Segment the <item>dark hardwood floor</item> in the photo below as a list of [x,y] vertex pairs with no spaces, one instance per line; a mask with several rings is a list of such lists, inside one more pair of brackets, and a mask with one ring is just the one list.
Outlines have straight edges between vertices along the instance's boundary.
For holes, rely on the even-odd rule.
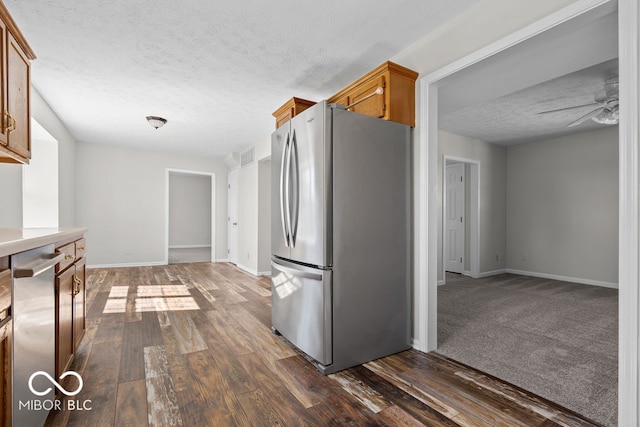
[[[410,350],[327,376],[321,375],[307,359],[282,337],[271,334],[270,282],[268,278],[256,278],[226,263],[194,263],[152,267],[89,269],[87,277],[87,332],[72,366],[82,376],[84,384],[79,394],[66,399],[61,410],[53,410],[47,422],[49,426],[223,426],[231,425],[285,426],[400,426],[586,426],[594,424],[553,404],[437,354]],[[62,384],[69,390],[76,389],[69,376]]]

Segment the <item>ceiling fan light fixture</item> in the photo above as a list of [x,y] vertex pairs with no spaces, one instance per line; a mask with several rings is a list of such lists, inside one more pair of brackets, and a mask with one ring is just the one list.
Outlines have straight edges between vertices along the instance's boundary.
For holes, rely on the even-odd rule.
[[593,121],[600,124],[609,125],[613,125],[618,124],[619,120],[619,110],[617,105],[611,110],[606,109],[596,116],[591,118]]
[[167,120],[161,117],[155,116],[146,116],[146,120],[148,121],[150,125],[156,129],[157,129],[163,126],[167,123]]

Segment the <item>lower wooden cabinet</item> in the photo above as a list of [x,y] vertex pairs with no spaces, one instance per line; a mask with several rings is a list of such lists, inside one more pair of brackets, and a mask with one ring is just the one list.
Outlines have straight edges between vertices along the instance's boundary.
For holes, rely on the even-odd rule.
[[73,296],[75,273],[75,268],[72,267],[67,269],[56,277],[56,317],[55,321],[56,327],[56,378],[67,371],[73,359],[75,342],[73,338],[74,310],[74,300]]
[[12,301],[12,280],[8,257],[0,257],[0,427],[10,427],[12,424],[12,403],[11,399],[12,391],[12,333],[13,329],[11,305]]
[[56,328],[56,377],[67,371],[72,363],[76,351],[84,335],[86,328],[86,290],[85,286],[86,268],[86,261],[84,257],[85,239],[81,239],[58,247],[57,251],[65,254],[65,260],[58,265],[56,277],[56,316],[55,320]]
[[77,349],[83,337],[86,330],[86,291],[85,287],[86,267],[86,262],[83,257],[76,262],[75,269],[73,304],[73,334],[74,348]]

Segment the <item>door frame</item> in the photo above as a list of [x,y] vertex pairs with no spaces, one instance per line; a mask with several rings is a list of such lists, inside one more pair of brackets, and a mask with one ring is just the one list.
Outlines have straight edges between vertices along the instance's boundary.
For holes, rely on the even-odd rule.
[[617,3],[618,12],[619,72],[619,84],[626,89],[620,93],[619,156],[619,319],[618,421],[620,425],[637,425],[639,420],[638,411],[638,329],[639,234],[639,216],[638,203],[640,187],[638,180],[639,151],[638,142],[640,102],[638,81],[640,77],[638,59],[638,0],[580,0],[528,26],[442,68],[421,78],[419,82],[420,111],[419,120],[419,159],[417,213],[415,227],[418,232],[415,258],[418,315],[415,342],[415,347],[423,352],[437,349],[437,221],[438,139],[438,82],[446,77],[592,10],[602,6],[613,7]]
[[[227,224],[227,233],[228,237],[227,246],[227,261],[234,264],[234,265],[238,265],[238,232],[236,229],[235,238],[235,257],[233,260],[231,257],[230,247],[231,245],[231,226],[232,228],[230,212],[231,206],[231,201],[229,197],[228,198],[227,215],[228,219]],[[239,167],[228,172],[228,188],[227,197],[231,188],[231,176],[235,174],[236,188],[236,204],[235,208],[236,214],[236,220],[237,222],[238,210],[238,193]]]
[[216,190],[215,186],[216,182],[216,174],[212,172],[207,172],[192,170],[177,169],[171,168],[165,168],[165,236],[164,259],[163,263],[167,266],[169,257],[169,204],[170,188],[169,186],[170,174],[175,173],[179,174],[209,176],[211,181],[211,249],[210,262],[216,262],[216,253],[215,249],[216,243],[216,209]]
[[480,278],[480,178],[480,161],[456,156],[446,155],[442,156],[442,184],[441,191],[443,203],[442,214],[442,242],[440,250],[442,254],[442,279],[436,281],[438,285],[446,284],[446,263],[444,255],[445,251],[445,237],[446,225],[444,219],[447,207],[447,200],[445,184],[446,174],[446,167],[448,162],[457,162],[470,166],[469,183],[468,189],[465,184],[465,194],[469,193],[469,211],[465,212],[466,220],[469,221],[469,235],[465,235],[465,247],[469,245],[469,270],[462,273],[473,278]]

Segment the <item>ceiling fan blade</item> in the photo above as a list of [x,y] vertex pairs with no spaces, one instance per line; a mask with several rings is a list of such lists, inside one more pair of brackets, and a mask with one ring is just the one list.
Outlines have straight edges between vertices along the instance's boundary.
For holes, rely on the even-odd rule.
[[600,107],[586,114],[574,121],[568,124],[566,127],[571,127],[576,126],[596,116],[600,113],[606,108],[604,107]]
[[566,111],[574,109],[581,108],[589,106],[601,105],[601,103],[599,102],[593,102],[595,103],[591,103],[579,105],[568,107],[557,109],[545,111],[537,113],[536,112],[536,116],[538,116],[553,113],[564,111]]

